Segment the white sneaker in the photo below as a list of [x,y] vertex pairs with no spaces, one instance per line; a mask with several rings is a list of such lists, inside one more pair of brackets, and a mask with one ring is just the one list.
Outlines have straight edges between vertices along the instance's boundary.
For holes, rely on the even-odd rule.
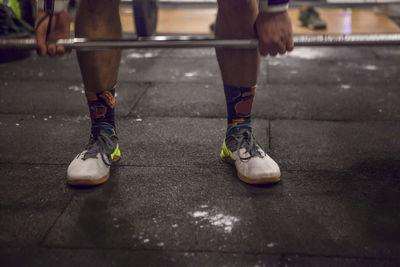
[[89,142],[84,151],[77,155],[73,161],[70,164],[67,170],[67,182],[72,185],[97,185],[106,182],[110,176],[110,166],[119,160],[121,156],[118,143],[118,138],[114,130],[105,130],[101,129],[95,138],[92,134],[89,141]]
[[256,143],[255,138],[252,133],[251,128],[247,127],[238,127],[231,130],[232,132],[225,138],[220,156],[222,160],[235,166],[239,179],[250,184],[258,184],[275,183],[280,181],[280,170],[278,164],[264,152],[262,148]]

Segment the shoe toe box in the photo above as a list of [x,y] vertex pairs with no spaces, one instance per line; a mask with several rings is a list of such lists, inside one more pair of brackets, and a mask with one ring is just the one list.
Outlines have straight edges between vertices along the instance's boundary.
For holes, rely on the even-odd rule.
[[240,175],[249,179],[254,180],[261,179],[259,180],[268,179],[272,179],[279,180],[280,174],[281,176],[279,165],[271,158],[267,154],[263,153],[263,157],[252,157],[246,160],[242,160],[241,161],[239,157],[235,162],[236,168]]
[[69,166],[67,170],[67,176],[68,180],[94,180],[99,179],[107,175],[110,167],[104,164],[99,153],[96,158],[89,158],[84,160],[81,156],[74,159]]
[[248,168],[247,172],[248,176],[256,179],[258,178],[275,177],[279,177],[280,175],[280,170],[278,164],[268,156],[266,154],[263,158],[259,157],[255,157],[249,160]]

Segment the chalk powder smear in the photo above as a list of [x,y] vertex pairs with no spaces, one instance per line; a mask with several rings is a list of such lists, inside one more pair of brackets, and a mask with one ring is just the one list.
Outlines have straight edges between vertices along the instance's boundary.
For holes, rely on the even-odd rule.
[[211,225],[215,226],[220,227],[224,230],[225,233],[231,233],[233,227],[235,223],[239,221],[240,220],[236,217],[228,215],[225,215],[221,213],[211,214],[209,212],[205,211],[197,211],[193,212],[189,212],[189,213],[192,217],[201,219],[203,221],[208,221]]

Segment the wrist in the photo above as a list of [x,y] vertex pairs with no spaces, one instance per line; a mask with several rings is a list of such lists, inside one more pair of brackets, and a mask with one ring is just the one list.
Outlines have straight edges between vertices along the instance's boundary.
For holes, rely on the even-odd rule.
[[289,0],[259,0],[259,12],[266,13],[281,13],[287,11],[289,7]]
[[53,1],[45,0],[38,0],[37,2],[37,6],[39,11],[44,11],[47,13],[55,13],[53,14],[61,13],[65,11],[67,11],[68,3],[69,5],[69,0],[51,0]]

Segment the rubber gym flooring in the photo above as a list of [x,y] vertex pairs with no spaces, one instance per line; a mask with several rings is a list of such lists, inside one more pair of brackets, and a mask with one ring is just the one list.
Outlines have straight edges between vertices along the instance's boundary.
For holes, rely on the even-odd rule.
[[68,164],[87,142],[90,122],[75,54],[59,58],[40,58],[33,54],[27,59],[0,65],[0,266],[400,266],[400,103],[399,82],[400,51],[398,47],[299,48],[284,57],[262,59],[258,89],[253,109],[255,135],[267,151],[281,166],[283,180],[275,186],[250,186],[239,181],[231,167],[220,162],[219,155],[226,125],[224,95],[214,51],[210,49],[165,50],[151,49],[124,51],[119,74],[116,114],[123,160],[112,169],[111,178],[106,184],[92,188],[75,188],[67,186],[65,177]]

